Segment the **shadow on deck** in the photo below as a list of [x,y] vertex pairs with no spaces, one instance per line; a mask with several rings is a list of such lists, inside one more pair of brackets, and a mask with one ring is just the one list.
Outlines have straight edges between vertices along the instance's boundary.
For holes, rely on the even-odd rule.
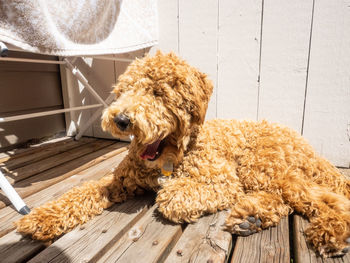
[[[147,194],[124,203],[115,205],[84,225],[64,235],[50,245],[25,238],[15,232],[13,222],[21,217],[9,203],[8,199],[0,191],[0,262],[193,262],[245,262],[350,262],[350,255],[340,258],[323,260],[308,248],[302,233],[308,223],[298,215],[293,215],[282,220],[278,226],[247,237],[237,237],[222,230],[226,211],[201,218],[196,224],[184,225],[173,224],[165,220],[157,213],[153,194]],[[23,198],[29,207],[37,207],[48,201],[58,197],[71,188],[89,180],[95,180],[101,178],[120,162],[127,153],[127,144],[110,140],[83,138],[79,141],[75,141],[70,138],[62,138],[23,149],[0,154],[0,166],[9,181]]]

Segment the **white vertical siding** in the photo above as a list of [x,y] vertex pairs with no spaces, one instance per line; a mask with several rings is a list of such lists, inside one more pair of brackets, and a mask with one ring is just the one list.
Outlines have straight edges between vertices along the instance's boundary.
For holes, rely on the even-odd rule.
[[262,0],[240,0],[236,1],[228,0],[219,1],[219,16],[218,57],[218,82],[217,111],[217,117],[225,118],[250,119],[255,120],[257,116],[258,86],[260,46],[262,9]]
[[300,132],[302,126],[304,99],[306,83],[307,68],[312,12],[313,0],[264,0],[262,35],[261,60],[260,81],[259,104],[258,119],[265,119],[282,123]]
[[187,60],[191,64],[207,74],[213,82],[214,86],[213,94],[208,107],[207,115],[207,119],[211,119],[216,117],[217,69],[217,57],[218,11],[218,0],[203,1],[201,0],[179,0],[179,52],[183,58]]
[[[350,159],[350,7],[350,0],[209,0],[205,1],[195,0],[159,0],[158,4],[159,16],[159,45],[151,49],[151,54],[158,48],[165,52],[174,51],[204,72],[213,80],[215,88],[208,110],[207,119],[215,118],[266,119],[287,125],[304,134],[318,152],[339,166],[349,167]],[[104,94],[128,63],[114,63],[108,66],[108,62],[100,62],[97,71],[93,73],[97,66],[91,68],[90,77],[98,79],[95,86],[103,86],[100,91]],[[101,132],[97,132],[99,124],[97,121],[92,132],[96,136],[106,136]],[[113,67],[112,71],[106,67]]]
[[310,53],[310,61],[307,88],[304,125],[303,134],[310,142],[320,154],[326,157],[339,166],[349,167],[350,159],[350,47],[350,0],[317,0],[315,3]]

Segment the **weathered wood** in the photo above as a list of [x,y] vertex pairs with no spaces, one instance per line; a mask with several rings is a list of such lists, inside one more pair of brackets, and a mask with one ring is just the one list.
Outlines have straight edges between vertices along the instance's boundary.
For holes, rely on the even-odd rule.
[[310,51],[310,59],[307,88],[303,134],[315,148],[317,152],[328,159],[337,166],[346,167],[350,167],[350,124],[349,120],[350,112],[350,94],[349,90],[350,84],[350,45],[350,2],[347,0],[332,1],[324,0],[315,1],[311,44]]
[[43,159],[72,149],[78,147],[87,143],[95,141],[96,140],[92,138],[88,138],[84,137],[81,141],[73,141],[72,139],[58,142],[57,143],[49,144],[33,148],[18,156],[16,155],[12,158],[13,157],[3,159],[4,161],[0,163],[0,167],[6,171],[13,170]]
[[276,1],[264,0],[263,17],[261,56],[260,84],[258,118],[272,121],[282,123],[300,132],[302,124],[306,81],[311,24],[312,14],[313,0]]
[[103,214],[90,221],[82,227],[75,229],[62,237],[28,262],[34,263],[37,262],[59,262],[57,263],[66,262],[94,262],[99,258],[125,233],[134,225],[137,220],[146,213],[147,207],[154,201],[154,196],[146,195],[128,201],[122,204],[118,204],[103,212]]
[[156,205],[154,205],[131,229],[131,230],[124,234],[115,244],[98,262],[162,262],[166,257],[182,233],[181,225],[177,224],[173,224],[163,219],[161,215],[155,213]]
[[[122,152],[127,150],[126,143],[114,143],[111,141],[111,145],[107,145],[103,144],[99,145],[104,149],[96,149],[96,151],[65,163],[53,168],[26,179],[14,184],[14,187],[18,194],[23,198],[27,197],[30,195],[48,187],[61,181],[71,176],[89,168],[105,160]],[[1,190],[0,193],[0,209],[10,204],[10,202]]]
[[206,73],[213,82],[214,88],[212,96],[208,106],[207,118],[211,119],[217,116],[216,112],[217,74],[217,56],[218,12],[218,1],[208,1],[194,0],[190,1],[184,0],[179,0],[179,53],[184,58],[192,65],[197,67],[202,71]]
[[83,145],[64,152],[41,160],[13,170],[9,171],[5,174],[8,181],[12,184],[18,182],[27,178],[31,176],[52,168],[69,161],[75,159],[92,152],[96,150],[103,144],[107,146],[111,142],[105,141],[94,141],[94,142]]
[[217,114],[219,118],[256,119],[257,115],[258,88],[259,66],[260,37],[262,9],[262,0],[220,0],[219,5],[218,63],[218,75]]
[[29,239],[24,237],[18,233],[13,231],[1,238],[0,239],[0,253],[1,257],[0,260],[2,263],[6,263],[25,262],[30,258],[45,248],[45,244],[43,242],[35,241]]
[[4,152],[0,153],[0,164],[11,159],[22,157],[25,155],[31,155],[32,153],[52,147],[55,147],[62,143],[74,140],[70,137],[62,137],[58,138],[31,145],[27,147],[18,148]]
[[[127,154],[124,152],[122,153],[86,170],[72,176],[58,183],[47,188],[28,197],[24,199],[25,202],[30,208],[37,207],[49,201],[57,198],[66,192],[73,187],[81,185],[83,182],[91,180],[97,180],[99,179],[111,171],[111,169],[117,166],[125,156]],[[11,207],[8,206],[0,210],[0,236],[7,234],[15,228],[13,222],[19,219],[21,215]]]
[[[206,262],[225,262],[228,258],[231,249],[232,235],[222,229],[227,214],[225,211],[212,215],[203,217],[196,223],[188,225],[184,232],[174,247],[165,261],[169,263],[176,262],[199,262],[197,263]],[[181,250],[181,253],[177,252]]]
[[293,237],[294,243],[294,251],[295,261],[298,263],[323,263],[350,262],[350,255],[346,254],[344,257],[336,258],[330,258],[324,259],[318,255],[316,253],[312,248],[306,241],[305,237],[304,232],[308,224],[307,220],[298,215],[294,215]]
[[279,224],[275,227],[270,228],[261,232],[254,234],[248,237],[238,237],[236,243],[233,253],[232,259],[231,263],[242,262],[242,263],[269,262],[290,262],[290,252],[289,235],[288,218],[283,218]]

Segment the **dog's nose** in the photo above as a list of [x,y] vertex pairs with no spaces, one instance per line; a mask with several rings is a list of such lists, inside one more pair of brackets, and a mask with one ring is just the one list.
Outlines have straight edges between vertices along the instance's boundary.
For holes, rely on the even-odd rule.
[[123,114],[125,113],[122,113],[118,114],[118,115],[113,118],[115,119],[113,119],[117,126],[121,131],[125,131],[129,125],[130,124],[130,120],[127,115]]

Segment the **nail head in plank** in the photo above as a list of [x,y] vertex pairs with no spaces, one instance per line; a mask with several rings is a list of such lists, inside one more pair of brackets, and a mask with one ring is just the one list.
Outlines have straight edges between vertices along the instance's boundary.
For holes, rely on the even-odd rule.
[[[193,224],[189,224],[165,261],[169,263],[176,262],[225,262],[229,255],[232,241],[232,235],[228,232],[223,230],[223,227],[227,214],[226,210],[222,212],[200,218],[199,221]],[[177,252],[181,250],[181,255]]]
[[168,254],[182,233],[181,225],[172,223],[162,218],[162,217],[159,213],[155,213],[157,206],[155,205],[131,228],[132,229],[117,241],[117,243],[97,262],[162,262]]
[[80,228],[78,227],[73,230],[62,237],[29,261],[30,263],[41,262],[89,262],[94,261],[98,258],[121,237],[124,233],[128,231],[133,224],[147,211],[147,207],[154,201],[154,197],[150,195],[146,196],[138,197],[121,204],[117,204],[107,210],[104,211],[102,215],[96,217]]

